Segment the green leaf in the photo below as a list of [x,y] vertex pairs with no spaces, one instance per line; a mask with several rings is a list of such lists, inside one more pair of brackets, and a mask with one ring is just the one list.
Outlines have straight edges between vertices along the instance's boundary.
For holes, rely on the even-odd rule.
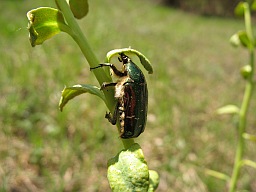
[[148,72],[150,74],[154,73],[153,72],[153,69],[150,62],[149,61],[144,55],[140,54],[136,54],[139,58],[141,63]]
[[48,7],[43,7],[35,9],[34,9],[30,11],[27,13],[27,17],[29,21],[29,23],[28,27],[30,40],[32,46],[34,47],[34,46],[42,44],[45,40],[49,39],[53,36],[61,32],[62,31],[66,31],[68,28],[67,24],[65,23],[64,18],[61,12],[56,9]]
[[234,11],[235,15],[239,16],[243,16],[244,14],[244,2],[239,2],[237,6],[236,6]]
[[256,162],[249,160],[245,159],[241,161],[241,166],[245,166],[243,165],[249,166],[255,169],[256,169]]
[[121,53],[130,54],[128,53],[133,54],[134,54],[139,57],[140,61],[143,66],[148,72],[150,74],[154,73],[153,72],[153,69],[150,62],[143,54],[138,51],[134,49],[128,48],[124,48],[120,49],[115,49],[108,52],[106,58],[106,62],[108,62],[109,63],[112,57],[116,55],[119,55]]
[[256,135],[249,134],[247,133],[243,133],[243,138],[245,139],[256,143]]
[[150,182],[148,192],[152,192],[156,190],[159,184],[160,179],[158,174],[157,172],[153,170],[149,170],[149,184]]
[[81,19],[86,16],[89,10],[89,8],[88,1],[86,0],[69,0],[69,2],[70,8],[75,18],[80,19]]
[[130,192],[138,191],[143,192],[147,192],[149,187],[149,172],[142,150],[139,145],[135,142],[130,148],[123,150],[120,152],[113,158],[108,161],[108,178],[110,186],[113,192],[117,192],[121,191]]
[[223,107],[222,107],[217,110],[217,114],[238,114],[240,110],[237,106],[233,105],[227,105]]
[[256,11],[256,0],[254,0],[251,6],[251,9],[254,11]]
[[106,101],[104,94],[99,90],[101,89],[95,86],[86,84],[81,84],[83,85],[75,85],[71,87],[65,87],[63,91],[62,92],[62,96],[60,100],[59,105],[60,111],[62,111],[64,106],[68,103],[68,101],[79,95],[83,94],[84,93],[89,93],[95,95],[99,97],[105,102],[105,99]]
[[233,46],[237,46],[236,47],[241,45],[245,47],[250,47],[250,41],[248,37],[246,32],[244,31],[240,31],[235,34],[231,36],[230,41]]
[[229,181],[230,179],[230,177],[228,175],[224,174],[224,173],[209,169],[206,169],[205,171],[205,175],[206,174],[213,177],[217,178],[221,180]]

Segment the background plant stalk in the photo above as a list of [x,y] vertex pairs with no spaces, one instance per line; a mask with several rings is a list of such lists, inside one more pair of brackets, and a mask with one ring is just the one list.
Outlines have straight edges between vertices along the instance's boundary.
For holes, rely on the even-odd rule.
[[246,80],[246,85],[243,99],[241,107],[239,114],[238,135],[238,140],[235,159],[232,176],[230,182],[230,187],[229,192],[233,192],[235,191],[238,179],[242,165],[243,156],[245,148],[245,140],[243,137],[244,132],[245,133],[246,129],[246,125],[247,115],[250,104],[250,103],[252,96],[254,85],[253,76],[254,78],[254,39],[251,24],[251,16],[250,12],[249,5],[248,3],[244,3],[244,15],[246,32],[250,42],[250,46],[248,47],[251,70],[250,74]]

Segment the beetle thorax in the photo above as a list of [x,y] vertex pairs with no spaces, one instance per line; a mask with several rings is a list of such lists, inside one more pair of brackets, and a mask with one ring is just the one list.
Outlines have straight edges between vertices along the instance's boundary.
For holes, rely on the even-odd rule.
[[119,78],[119,79],[115,87],[115,98],[122,98],[124,95],[124,90],[125,86],[124,85],[127,81],[129,77],[127,76],[126,76]]

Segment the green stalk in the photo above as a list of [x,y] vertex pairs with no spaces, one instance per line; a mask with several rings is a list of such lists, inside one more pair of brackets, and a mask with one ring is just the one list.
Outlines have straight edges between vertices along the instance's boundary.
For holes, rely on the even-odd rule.
[[[66,1],[67,0],[56,0],[56,2],[61,10],[69,27],[73,30],[69,33],[78,45],[88,62],[90,66],[90,67],[94,67],[98,66],[100,62],[98,60],[94,54],[94,53],[90,47],[88,42],[81,29],[75,19],[72,12],[71,11],[69,6]],[[107,76],[105,72],[102,68],[98,68],[98,69],[92,71],[94,74],[100,85],[101,85],[105,82],[111,82],[112,80]],[[106,99],[106,105],[111,112],[113,112],[114,108],[116,102],[114,98],[114,91],[112,90],[107,90],[109,91],[104,91],[104,92]],[[134,139],[122,139],[123,145],[126,149],[134,143]],[[118,126],[118,130],[120,130],[119,124]]]
[[241,163],[243,159],[243,156],[245,148],[245,141],[243,137],[244,132],[245,134],[246,128],[246,123],[247,115],[251,98],[252,96],[254,84],[253,80],[254,72],[254,39],[251,24],[251,16],[250,12],[249,5],[248,3],[244,3],[244,10],[245,26],[247,35],[250,41],[250,45],[248,49],[249,50],[250,60],[251,72],[247,80],[243,99],[239,115],[238,136],[238,142],[237,146],[235,159],[232,176],[230,182],[230,187],[229,192],[235,192],[236,187],[241,168]]
[[[90,66],[91,67],[95,67],[99,65],[99,62],[94,53],[90,47],[88,42],[86,38],[82,32],[71,11],[70,8],[65,0],[56,0],[56,1],[62,12],[69,27],[72,29],[73,33],[70,34],[79,46],[81,50],[88,62]],[[107,81],[112,81],[104,74],[104,70],[101,68],[97,69],[99,70],[93,70],[94,73],[96,77],[100,84]]]

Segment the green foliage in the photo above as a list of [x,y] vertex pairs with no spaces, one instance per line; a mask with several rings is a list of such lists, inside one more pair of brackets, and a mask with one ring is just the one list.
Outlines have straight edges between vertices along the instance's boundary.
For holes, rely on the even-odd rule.
[[[29,34],[32,47],[33,46],[42,44],[46,40],[57,34],[61,31],[67,32],[79,46],[90,66],[95,66],[97,61],[97,60],[80,28],[73,17],[80,19],[86,15],[88,11],[88,5],[87,1],[69,0],[70,10],[65,0],[56,0],[56,3],[59,10],[51,8],[41,8],[35,9],[27,13],[29,21]],[[125,149],[130,149],[128,156],[126,151],[117,155],[118,157],[109,161],[109,164],[116,164],[113,166],[109,166],[108,177],[110,185],[113,191],[148,191],[149,183],[151,183],[150,191],[153,191],[158,186],[159,180],[154,173],[154,178],[151,178],[152,182],[149,182],[149,172],[141,150],[139,144],[133,145],[133,139],[127,139],[122,141]],[[60,100],[59,105],[61,111],[68,101],[79,95],[86,93],[90,93],[99,97],[103,100],[110,110],[114,107],[114,99],[113,94],[106,92],[101,92],[100,88],[92,85],[85,84],[83,85],[76,85],[72,87],[65,88],[62,92],[62,96]],[[137,55],[145,68],[151,73],[153,73],[153,69],[148,59],[141,53],[133,49],[127,48],[129,49],[121,49],[113,51],[112,54],[127,52],[132,53]],[[110,77],[102,70],[94,73],[100,84],[105,79]],[[110,53],[109,60],[112,56]],[[66,20],[66,24],[64,20]]]
[[88,1],[86,0],[69,0],[69,4],[72,12],[73,12],[74,17],[78,19],[81,19],[86,16],[89,10],[89,9]]
[[[88,0],[67,0],[67,1],[72,12],[74,17],[77,19],[81,19],[85,17],[88,13],[89,11],[89,7]],[[59,4],[57,0],[55,0],[55,2],[59,10],[61,10],[61,6],[60,8]]]
[[123,53],[128,54],[126,53],[135,54],[137,56],[138,56],[139,59],[144,68],[147,70],[149,74],[152,74],[153,73],[153,69],[150,62],[143,54],[138,51],[134,49],[128,48],[124,48],[122,49],[118,49],[112,50],[108,52],[106,58],[106,62],[110,62],[110,61],[112,57],[121,53]]
[[149,170],[149,185],[148,192],[152,192],[156,190],[158,187],[160,180],[159,174],[155,171],[153,170]]
[[236,47],[241,46],[247,47],[247,49],[250,45],[250,41],[247,35],[246,31],[240,31],[238,32],[232,36],[231,35],[230,42],[231,44]]
[[244,16],[244,2],[239,2],[237,6],[235,8],[234,13],[238,16]]
[[67,103],[67,102],[75,97],[84,93],[89,93],[95,95],[99,97],[105,102],[106,102],[106,100],[104,94],[99,90],[101,89],[97,87],[92,85],[85,84],[81,85],[75,85],[71,87],[65,87],[63,91],[62,90],[62,95],[59,103],[59,107],[62,112],[63,108]]
[[250,77],[252,72],[252,66],[250,65],[246,65],[244,66],[240,69],[240,73],[243,78],[246,79]]
[[113,158],[108,161],[108,178],[112,191],[116,192],[123,191],[130,191],[130,192],[134,191],[138,191],[147,192],[149,187],[149,172],[142,150],[138,144],[133,144],[132,146],[120,152]]
[[139,191],[152,192],[156,190],[158,186],[159,182],[159,176],[157,172],[152,170],[148,170],[147,164],[144,158],[143,152],[139,144],[135,143],[130,147],[126,149],[121,151],[113,158],[108,161],[108,178],[112,191],[116,192],[123,191]]
[[239,109],[237,106],[233,105],[228,105],[224,106],[218,109],[217,112],[219,114],[238,114],[240,110]]
[[62,14],[59,10],[51,8],[43,7],[44,8],[40,8],[34,9],[32,10],[27,13],[27,16],[29,20],[29,28],[28,26],[30,41],[32,46],[34,47],[34,46],[42,44],[45,40],[49,39],[62,31],[62,29],[66,28],[67,26],[64,20],[64,18]]
[[234,105],[230,105],[222,107],[218,111],[219,114],[225,114],[227,113],[238,114],[239,118],[238,123],[238,140],[236,148],[236,152],[232,174],[232,175],[229,181],[229,192],[233,192],[237,191],[237,187],[240,176],[241,169],[244,165],[248,165],[256,169],[256,163],[252,161],[248,160],[244,160],[245,143],[245,139],[253,139],[246,133],[247,123],[247,118],[250,105],[252,98],[253,90],[255,85],[254,78],[254,57],[255,39],[252,28],[251,17],[251,12],[254,8],[255,4],[251,10],[250,4],[247,2],[240,2],[235,9],[235,14],[238,16],[244,16],[245,30],[237,32],[236,34],[231,37],[230,41],[233,45],[237,46],[241,45],[246,48],[249,54],[249,64],[245,65],[240,71],[241,76],[246,80],[244,95],[240,109]]
[[[196,191],[211,192],[224,189],[227,184],[204,174],[200,167],[205,167],[230,173],[232,168],[233,148],[237,140],[234,136],[235,130],[225,116],[215,116],[216,107],[228,103],[233,103],[239,106],[238,99],[242,98],[243,82],[237,74],[237,69],[249,63],[245,61],[247,54],[244,49],[234,49],[226,42],[230,35],[244,26],[241,20],[204,17],[153,4],[149,1],[108,1],[96,0],[90,2],[90,9],[96,11],[83,20],[79,21],[89,40],[102,62],[107,52],[114,48],[131,46],[138,48],[149,58],[154,67],[154,75],[148,77],[145,69],[145,74],[148,81],[150,98],[147,130],[136,142],[140,143],[149,166],[153,166],[162,177],[157,191],[175,192],[179,191],[186,192]],[[4,191],[23,191],[29,188],[35,191],[110,191],[106,176],[106,160],[113,156],[122,145],[119,141],[115,128],[109,126],[103,116],[107,109],[96,96],[82,95],[71,101],[61,114],[58,110],[58,101],[64,85],[71,86],[77,82],[96,84],[95,78],[70,37],[62,33],[32,50],[27,38],[26,22],[24,16],[28,10],[40,6],[54,6],[53,0],[38,0],[36,1],[24,1],[18,5],[16,1],[2,1],[1,24],[1,57],[0,84],[1,90],[0,109],[0,188]],[[246,166],[242,171],[243,176],[238,185],[249,191],[255,191],[255,170]],[[248,140],[246,158],[255,159],[255,143]],[[255,135],[255,118],[251,116],[248,120],[248,132]],[[252,114],[256,103],[252,102]],[[130,13],[128,18],[124,11]]]
[[247,133],[243,133],[243,138],[256,143],[256,136],[254,135],[249,134]]

